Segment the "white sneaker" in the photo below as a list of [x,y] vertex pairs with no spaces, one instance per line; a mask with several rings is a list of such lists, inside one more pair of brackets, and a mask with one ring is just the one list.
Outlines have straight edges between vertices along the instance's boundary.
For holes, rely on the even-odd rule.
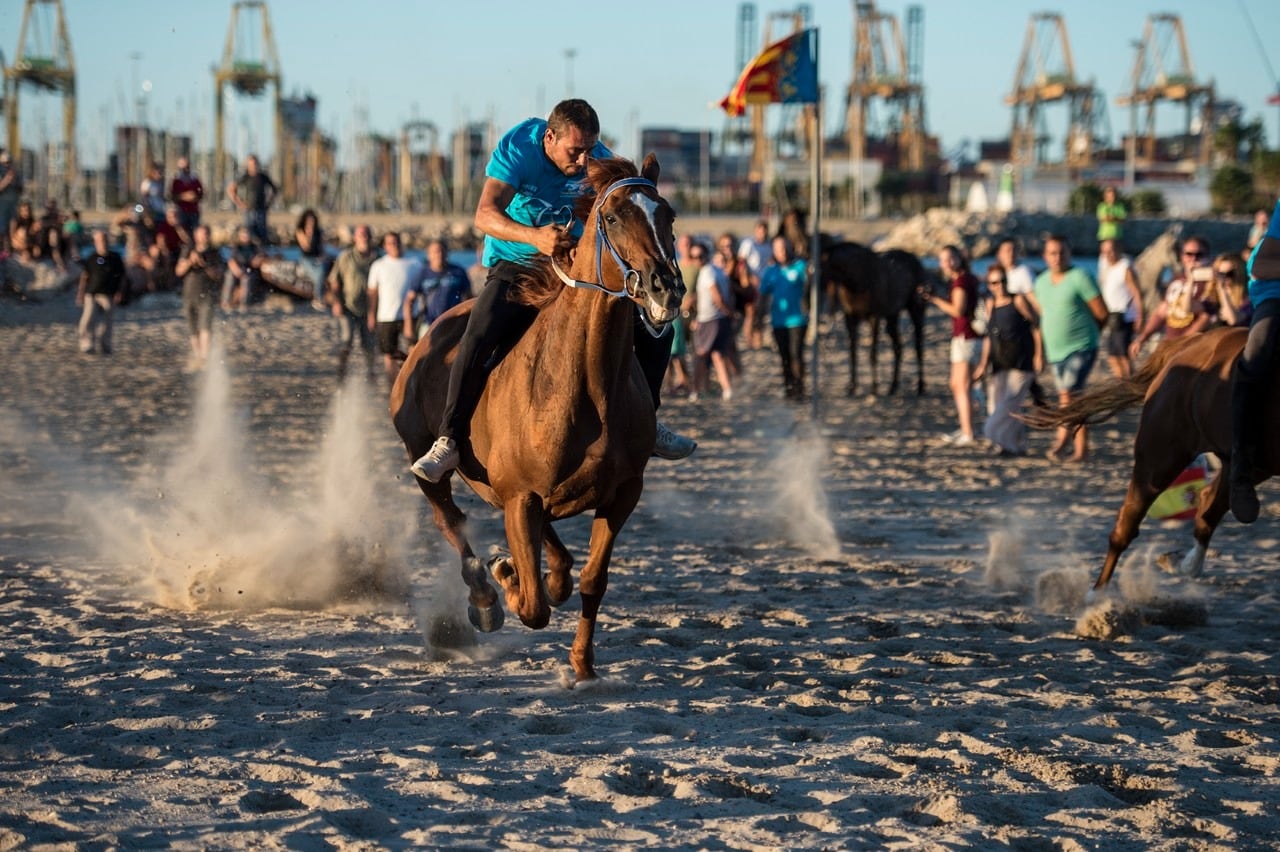
[[965,447],[974,445],[976,442],[974,438],[967,435],[961,434],[952,441],[952,446],[959,447]]
[[411,464],[411,469],[415,476],[433,483],[437,482],[447,473],[457,468],[459,461],[459,456],[456,441],[450,437],[441,436],[435,442],[428,452]]
[[660,421],[657,424],[657,431],[653,455],[663,459],[674,460],[682,459],[690,455],[695,449],[697,445],[696,441],[676,433],[671,430]]
[[959,430],[955,430],[955,431],[943,434],[941,437],[941,441],[949,444],[953,443],[963,436],[963,432]]

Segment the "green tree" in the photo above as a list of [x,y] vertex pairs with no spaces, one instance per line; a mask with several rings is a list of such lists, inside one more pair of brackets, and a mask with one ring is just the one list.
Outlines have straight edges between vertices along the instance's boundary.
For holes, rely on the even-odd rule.
[[[1078,185],[1071,190],[1067,202],[1068,212],[1074,215],[1094,215],[1098,205],[1103,199],[1103,190],[1098,184],[1087,182]],[[1125,200],[1117,196],[1117,201],[1124,204]]]
[[876,184],[876,190],[881,196],[883,205],[886,211],[901,212],[904,200],[909,190],[909,183],[906,173],[894,170],[885,170]]
[[1264,197],[1262,207],[1270,207],[1268,202],[1280,196],[1280,151],[1263,151],[1256,156],[1253,164],[1254,188],[1256,192]]
[[1239,214],[1253,210],[1254,204],[1253,174],[1248,170],[1236,165],[1226,165],[1214,172],[1209,188],[1214,210],[1218,212]]
[[1167,206],[1163,193],[1158,190],[1150,189],[1141,189],[1134,192],[1129,200],[1128,208],[1134,215],[1147,216],[1160,216],[1166,212]]

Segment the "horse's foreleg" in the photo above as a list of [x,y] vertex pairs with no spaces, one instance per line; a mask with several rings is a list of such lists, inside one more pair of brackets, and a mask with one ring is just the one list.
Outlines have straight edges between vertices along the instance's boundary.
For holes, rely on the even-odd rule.
[[1135,443],[1135,462],[1130,484],[1109,538],[1109,549],[1102,569],[1093,587],[1095,591],[1103,590],[1109,582],[1121,555],[1139,535],[1140,524],[1156,499],[1194,458],[1195,452],[1166,446],[1150,449],[1145,446],[1148,440],[1141,425]]
[[417,480],[432,507],[434,523],[444,537],[458,552],[461,559],[461,574],[469,589],[469,619],[474,626],[483,632],[493,632],[500,628],[504,620],[503,610],[498,603],[497,591],[488,581],[483,563],[478,559],[464,533],[465,515],[452,499],[450,480],[446,479],[439,483],[431,483],[421,480]]
[[1223,484],[1229,481],[1229,463],[1224,465],[1212,482],[1202,490],[1199,496],[1199,505],[1195,520],[1194,529],[1195,545],[1183,559],[1179,567],[1182,574],[1192,577],[1199,577],[1202,573],[1209,543],[1216,529],[1229,507],[1229,488]]
[[564,603],[573,593],[573,585],[570,573],[573,565],[573,559],[553,528],[552,523],[548,522],[544,524],[544,549],[548,569],[545,575],[546,586],[551,606],[557,607]]
[[578,681],[595,679],[593,639],[598,611],[608,584],[608,568],[614,543],[618,534],[638,502],[643,486],[643,480],[638,477],[619,486],[612,504],[598,509],[592,524],[589,556],[579,578],[579,592],[582,603],[582,611],[570,654],[570,661]]
[[536,630],[545,627],[550,617],[550,610],[540,577],[541,553],[545,523],[545,512],[541,497],[532,493],[522,493],[504,503],[505,528],[514,571],[506,560],[497,561],[494,569],[495,577],[505,591],[508,608],[515,612],[526,626]]
[[924,310],[923,306],[912,305],[909,309],[914,333],[914,344],[918,377],[917,384],[917,394],[922,396],[925,392],[924,347]]
[[870,323],[869,367],[870,371],[870,395],[875,396],[878,390],[878,351],[880,332],[880,318],[872,316]]

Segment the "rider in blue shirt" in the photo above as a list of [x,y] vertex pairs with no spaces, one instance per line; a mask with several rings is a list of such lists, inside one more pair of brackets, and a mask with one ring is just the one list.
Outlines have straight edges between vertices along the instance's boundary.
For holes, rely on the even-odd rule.
[[[499,142],[486,168],[486,177],[475,215],[475,226],[486,235],[483,263],[491,269],[484,288],[478,295],[453,362],[439,436],[428,452],[412,464],[413,474],[434,483],[459,465],[458,442],[468,439],[471,420],[493,363],[517,341],[537,316],[537,309],[507,300],[508,290],[536,257],[562,254],[573,246],[582,233],[582,224],[571,217],[575,199],[586,191],[586,159],[613,156],[599,140],[599,121],[594,109],[585,100],[571,99],[558,103],[546,120],[530,118],[514,126]],[[658,408],[660,387],[670,358],[671,340],[642,332],[635,335],[636,355]],[[689,455],[697,445],[692,440],[674,433],[659,421],[654,455],[675,460]]]
[[1237,362],[1233,383],[1232,404],[1233,437],[1230,466],[1230,508],[1238,521],[1248,524],[1256,520],[1260,508],[1255,488],[1258,473],[1256,466],[1258,449],[1264,425],[1263,420],[1269,400],[1280,332],[1280,201],[1278,201],[1263,238],[1255,245],[1248,262],[1249,282],[1249,297],[1254,309],[1246,344]]

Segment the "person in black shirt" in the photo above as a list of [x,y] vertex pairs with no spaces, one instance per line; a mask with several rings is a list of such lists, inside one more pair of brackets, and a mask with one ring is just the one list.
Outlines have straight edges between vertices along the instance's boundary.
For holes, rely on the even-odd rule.
[[987,302],[987,332],[983,339],[982,352],[975,374],[975,381],[986,377],[988,381],[988,414],[983,431],[984,437],[996,448],[1000,456],[1024,456],[1028,450],[1027,426],[1017,417],[1029,395],[1031,382],[1044,365],[1043,345],[1035,314],[1021,293],[1008,293],[1008,273],[1004,266],[996,262],[989,267],[986,278],[990,296]]
[[239,179],[228,184],[227,196],[245,215],[244,224],[249,227],[256,241],[263,246],[270,244],[270,236],[268,228],[267,213],[278,192],[278,188],[267,174],[260,169],[259,162],[255,155],[249,155],[246,161],[246,171]]
[[94,251],[85,258],[75,303],[84,307],[78,330],[80,351],[89,354],[99,351],[104,355],[112,354],[113,309],[122,302],[125,271],[121,256],[108,248],[106,231],[99,229],[93,232]]
[[234,307],[243,312],[254,298],[260,278],[260,268],[265,257],[254,241],[250,230],[241,224],[237,229],[235,242],[231,248],[223,283],[221,303],[223,310],[230,310]]
[[211,342],[213,318],[224,273],[224,265],[219,250],[211,245],[209,226],[200,224],[194,232],[194,245],[178,261],[174,272],[183,280],[183,305],[189,328],[192,354],[187,370],[194,371],[202,369],[208,360]]

